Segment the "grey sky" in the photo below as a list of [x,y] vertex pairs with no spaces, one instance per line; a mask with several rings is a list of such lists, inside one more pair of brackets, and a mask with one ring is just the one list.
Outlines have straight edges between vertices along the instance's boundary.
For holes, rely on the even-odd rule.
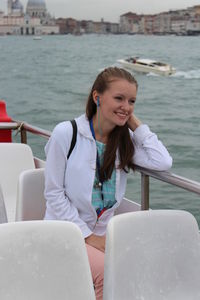
[[[50,13],[56,17],[72,17],[76,19],[80,20],[84,19],[89,20],[89,19],[97,21],[102,18],[106,21],[118,22],[120,15],[130,11],[140,14],[141,13],[148,14],[148,13],[152,14],[170,10],[171,9],[182,9],[196,5],[200,5],[200,0],[166,0],[168,1],[160,0],[100,0],[46,0],[47,9]],[[0,0],[0,9],[6,11],[6,0]],[[26,7],[28,0],[21,0],[21,3]]]

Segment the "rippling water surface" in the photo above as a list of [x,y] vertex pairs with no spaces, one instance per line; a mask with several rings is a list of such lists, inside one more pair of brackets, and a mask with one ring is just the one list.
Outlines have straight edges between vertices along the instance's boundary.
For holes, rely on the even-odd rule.
[[[174,160],[172,172],[191,179],[199,181],[200,167],[200,140],[199,136],[200,128],[199,118],[200,86],[200,37],[153,36],[95,35],[69,36],[47,36],[37,41],[29,37],[6,37],[0,38],[0,98],[6,99],[8,112],[14,119],[23,120],[34,125],[51,130],[58,122],[73,118],[84,112],[87,96],[92,83],[98,72],[109,65],[117,65],[117,60],[131,56],[137,56],[165,61],[171,63],[177,70],[176,74],[170,77],[156,76],[152,74],[146,75],[135,74],[139,84],[139,90],[135,112],[144,123],[148,123],[152,130],[156,132],[169,150]],[[151,179],[151,207],[156,208],[175,208],[186,209],[192,212],[200,223],[200,200],[198,196]],[[131,173],[128,180],[127,197],[140,200],[140,180],[138,174],[133,177]],[[43,151],[44,141],[29,137],[30,141],[36,154],[40,153],[44,157]]]

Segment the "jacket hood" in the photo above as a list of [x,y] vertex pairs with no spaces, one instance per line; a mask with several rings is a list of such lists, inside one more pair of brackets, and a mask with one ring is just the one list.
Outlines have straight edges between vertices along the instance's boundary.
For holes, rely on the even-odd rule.
[[81,117],[75,118],[77,125],[78,130],[80,134],[87,138],[92,139],[90,140],[94,140],[94,139],[91,132],[89,124],[89,121],[86,115],[87,114],[82,114],[84,115],[79,116]]

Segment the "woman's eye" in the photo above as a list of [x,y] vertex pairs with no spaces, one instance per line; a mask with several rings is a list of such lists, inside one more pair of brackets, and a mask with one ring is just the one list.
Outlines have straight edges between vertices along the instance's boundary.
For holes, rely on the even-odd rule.
[[133,105],[134,103],[135,105],[135,99],[131,100],[129,100],[129,103]]
[[115,99],[120,100],[122,100],[122,97],[118,96],[116,96]]

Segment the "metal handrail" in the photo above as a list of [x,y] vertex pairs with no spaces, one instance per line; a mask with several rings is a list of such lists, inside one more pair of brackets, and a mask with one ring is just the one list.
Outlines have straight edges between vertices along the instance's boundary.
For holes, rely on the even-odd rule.
[[137,165],[136,170],[139,172],[146,175],[154,178],[161,181],[168,183],[186,190],[197,194],[200,195],[200,183],[196,181],[190,180],[186,178],[175,174],[168,171],[154,171],[147,169],[142,168],[138,166]]
[[151,177],[160,181],[176,186],[180,188],[197,194],[200,195],[200,183],[178,175],[170,172],[168,171],[155,171],[136,166],[136,171],[140,172],[141,174],[141,205],[143,210],[145,210],[149,209],[149,177]]
[[48,138],[51,136],[51,131],[45,130],[35,126],[33,126],[25,122],[18,121],[14,121],[12,122],[0,122],[0,130],[7,129],[12,130],[16,130],[21,133],[21,143],[27,143],[27,132],[29,132],[33,134],[41,137]]
[[23,122],[23,129],[35,135],[37,135],[41,137],[48,138],[51,136],[51,131],[45,130],[35,126],[33,126],[25,122],[24,124]]
[[[141,205],[143,210],[149,209],[149,176],[163,182],[167,183],[197,194],[200,195],[200,183],[196,181],[193,181],[181,176],[175,174],[168,171],[155,171],[136,166],[136,171],[141,173]],[[31,125],[25,122],[12,121],[14,122],[7,123],[0,122],[0,129],[18,129],[21,133],[21,143],[27,143],[26,131],[35,135],[40,136],[45,138],[49,138],[51,136],[51,132]]]
[[14,129],[12,130],[18,129],[20,125],[18,124],[20,123],[14,122],[0,122],[0,129]]

